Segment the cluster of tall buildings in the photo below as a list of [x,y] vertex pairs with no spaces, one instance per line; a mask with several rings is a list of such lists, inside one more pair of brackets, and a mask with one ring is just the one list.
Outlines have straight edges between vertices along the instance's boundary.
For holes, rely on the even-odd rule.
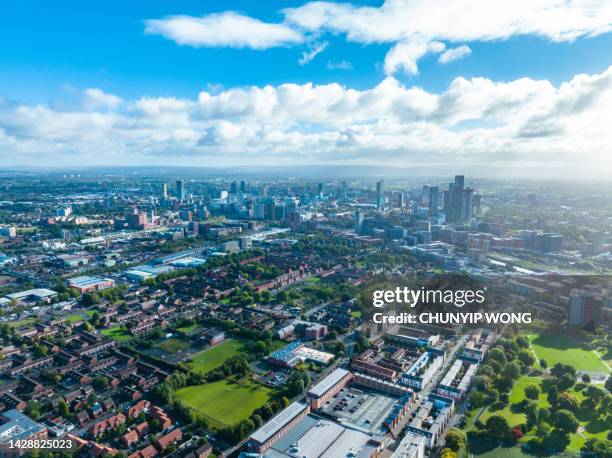
[[[462,222],[473,218],[473,204],[474,189],[465,187],[465,179],[463,175],[456,175],[454,183],[449,183],[448,190],[444,191],[443,197],[444,201],[444,209],[447,222]],[[437,187],[435,193],[436,197],[434,202],[437,202]],[[430,206],[432,201],[432,197],[430,193]]]

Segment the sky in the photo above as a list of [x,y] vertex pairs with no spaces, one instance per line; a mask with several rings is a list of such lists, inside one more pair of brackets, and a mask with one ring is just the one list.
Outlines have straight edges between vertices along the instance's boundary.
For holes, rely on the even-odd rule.
[[609,0],[393,0],[338,2],[316,1],[157,0],[49,1],[22,0],[3,4],[0,16],[0,145],[0,166],[177,165],[194,166],[368,164],[406,167],[415,166],[543,170],[566,168],[568,173],[602,177],[612,176],[612,5]]

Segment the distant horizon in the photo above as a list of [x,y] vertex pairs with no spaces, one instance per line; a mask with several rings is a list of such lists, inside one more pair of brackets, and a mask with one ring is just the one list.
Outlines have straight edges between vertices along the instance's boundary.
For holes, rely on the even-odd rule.
[[551,183],[559,182],[578,183],[588,182],[595,183],[612,183],[612,177],[608,175],[598,178],[573,173],[569,175],[560,172],[562,168],[557,168],[557,174],[542,174],[542,169],[521,169],[532,173],[502,174],[500,170],[485,170],[477,168],[463,168],[459,167],[451,169],[422,166],[418,167],[397,167],[368,164],[343,165],[339,164],[312,164],[295,166],[287,165],[200,166],[158,165],[135,165],[71,166],[59,165],[54,167],[30,165],[16,166],[0,171],[0,176],[7,176],[29,172],[41,175],[76,174],[135,174],[140,173],[155,176],[165,176],[170,175],[196,178],[210,176],[235,178],[241,176],[271,177],[278,179],[280,175],[289,178],[300,178],[311,177],[315,179],[351,178],[356,179],[408,179],[412,178],[427,179],[449,179],[457,175],[464,175],[467,180],[489,181],[504,180],[513,180],[536,181]]

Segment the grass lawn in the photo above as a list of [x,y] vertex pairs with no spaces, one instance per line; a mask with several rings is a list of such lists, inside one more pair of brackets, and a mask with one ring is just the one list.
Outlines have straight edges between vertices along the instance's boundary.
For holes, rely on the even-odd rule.
[[8,322],[8,325],[13,328],[17,329],[33,325],[36,321],[36,317],[30,317],[22,320],[12,321]]
[[528,336],[532,346],[539,359],[544,359],[550,368],[557,363],[567,364],[573,366],[576,370],[606,373],[609,371],[594,352],[583,345],[575,338],[565,335],[538,334]]
[[105,336],[113,339],[120,342],[125,341],[132,339],[132,337],[128,331],[122,329],[118,326],[101,330],[101,334]]
[[[550,407],[542,386],[543,378],[527,376],[526,375],[519,378],[510,393],[509,397],[510,405],[498,410],[493,410],[490,406],[480,417],[480,421],[486,424],[486,420],[493,415],[500,415],[506,419],[511,426],[515,426],[526,422],[526,418],[525,414],[518,411],[514,405],[519,403],[525,399],[524,388],[529,385],[537,385],[542,391],[538,397],[537,404],[539,408],[545,408]],[[603,419],[595,418],[591,412],[579,411],[575,413],[580,424],[584,429],[583,435],[588,438],[595,437],[602,439],[606,438],[609,428]],[[570,442],[567,449],[572,452],[578,452],[587,440],[578,433],[570,434]],[[584,399],[585,395],[581,392],[573,388],[568,391],[580,401]],[[505,455],[496,455],[505,457],[514,455],[507,455],[509,448],[500,449]],[[489,452],[482,455],[476,455],[480,457],[494,456],[488,454],[494,452]],[[521,453],[517,447],[516,453]]]
[[188,364],[191,369],[202,373],[206,373],[211,371],[222,365],[229,358],[240,353],[244,350],[245,345],[244,341],[237,339],[230,339],[216,346],[197,353],[190,358],[192,360]]
[[250,381],[234,383],[228,380],[223,380],[212,383],[182,388],[176,392],[176,396],[187,405],[197,411],[226,425],[231,425],[248,418],[254,410],[260,407],[269,400],[273,390]]
[[156,347],[161,349],[171,354],[175,354],[182,350],[186,350],[189,346],[187,343],[179,339],[170,338],[156,345]]
[[69,323],[73,324],[84,320],[82,316],[78,314],[74,314],[66,317],[66,319]]
[[185,326],[177,328],[176,327],[176,331],[182,333],[187,334],[200,327],[200,326],[196,324],[192,324],[194,325]]

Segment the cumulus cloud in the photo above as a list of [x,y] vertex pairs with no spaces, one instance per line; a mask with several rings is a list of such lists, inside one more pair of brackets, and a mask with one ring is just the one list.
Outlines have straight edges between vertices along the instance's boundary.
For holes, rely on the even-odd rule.
[[200,17],[196,17],[183,15],[171,16],[161,19],[151,19],[146,21],[145,33],[149,34],[160,35],[181,45],[186,45],[194,47],[216,47],[249,48],[259,50],[303,42],[303,37],[300,32],[281,24],[267,23],[247,16],[232,12],[219,13]]
[[467,2],[463,0],[385,0],[381,7],[355,6],[349,3],[334,3],[322,1],[309,2],[301,7],[284,9],[287,22],[302,29],[314,31],[327,30],[336,33],[344,33],[349,40],[362,43],[398,42],[411,37],[424,37],[429,41],[449,41],[453,42],[503,40],[515,35],[536,35],[555,41],[570,41],[580,37],[598,35],[612,30],[612,6],[608,0],[518,0],[510,2],[497,2],[486,0],[474,0]]
[[[387,75],[401,70],[411,75],[418,72],[417,61],[430,52],[442,52],[439,46],[465,42],[504,40],[514,36],[534,35],[556,42],[571,41],[612,31],[612,3],[608,0],[520,0],[503,2],[486,0],[385,0],[380,7],[357,6],[347,2],[311,1],[301,6],[282,10],[284,21],[277,23],[267,23],[232,11],[200,17],[186,15],[146,20],[146,33],[161,35],[179,44],[197,47],[214,46],[261,49],[302,43],[310,36],[320,36],[326,32],[346,36],[347,40],[363,44],[378,43],[391,43],[392,47],[386,57],[384,66]],[[438,59],[442,65],[466,56],[472,51],[466,44],[446,51]],[[304,52],[299,62],[303,66],[324,49],[326,45]]]
[[[59,110],[48,106],[0,102],[0,149],[5,162],[66,163],[83,162],[95,164],[105,161],[122,164],[175,163],[184,155],[197,164],[199,159],[207,164],[276,164],[282,161],[317,163],[337,161],[400,165],[420,163],[486,164],[494,166],[540,165],[555,161],[571,164],[588,164],[601,172],[611,172],[612,117],[609,107],[612,102],[612,71],[612,66],[600,74],[588,75],[580,74],[557,86],[547,81],[528,78],[499,82],[484,78],[455,78],[445,90],[434,92],[403,84],[390,76],[371,88],[358,90],[337,84],[289,84],[233,88],[216,91],[202,91],[197,98],[147,97],[79,109]],[[104,93],[90,90],[94,97]]]
[[123,101],[121,98],[115,95],[107,93],[97,88],[85,89],[83,96],[83,104],[86,109],[93,110],[103,108],[108,108],[113,109],[118,107]]
[[391,75],[402,69],[405,73],[414,75],[418,73],[417,61],[427,54],[434,53],[441,53],[445,48],[444,44],[436,41],[432,42],[428,42],[419,39],[415,40],[401,42],[391,48],[385,57],[384,68],[386,74]]
[[463,45],[455,48],[448,49],[441,54],[438,60],[440,64],[446,64],[454,61],[459,60],[471,54],[471,49],[468,45]]
[[307,51],[302,52],[301,56],[298,60],[299,65],[301,66],[305,65],[310,62],[319,54],[325,50],[329,44],[327,41],[320,43],[316,43]]

